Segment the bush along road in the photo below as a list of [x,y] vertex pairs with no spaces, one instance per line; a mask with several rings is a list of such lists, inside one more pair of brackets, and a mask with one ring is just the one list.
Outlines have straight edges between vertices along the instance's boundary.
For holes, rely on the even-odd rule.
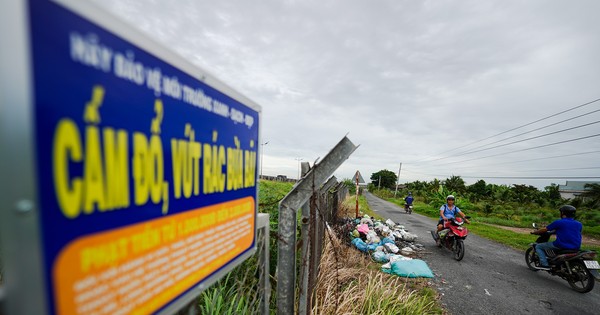
[[[591,292],[584,294],[578,293],[571,289],[566,281],[558,277],[554,277],[545,272],[529,270],[525,264],[524,251],[519,251],[498,243],[482,238],[470,233],[465,242],[465,257],[460,261],[454,260],[452,252],[443,248],[438,248],[431,236],[430,231],[438,224],[436,220],[415,213],[409,214],[396,205],[381,199],[368,192],[364,193],[371,209],[379,215],[405,226],[406,230],[418,236],[418,242],[425,246],[425,254],[423,258],[436,275],[432,280],[433,287],[440,293],[443,306],[452,314],[597,314],[600,307],[600,283],[596,281],[596,286]],[[536,241],[533,235],[531,241]]]

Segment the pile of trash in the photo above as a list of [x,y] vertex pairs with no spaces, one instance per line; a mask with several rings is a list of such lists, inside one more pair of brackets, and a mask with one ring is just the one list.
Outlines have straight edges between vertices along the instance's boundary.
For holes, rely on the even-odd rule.
[[375,262],[382,263],[382,271],[402,276],[415,277],[429,277],[429,273],[433,277],[431,271],[427,266],[424,261],[414,258],[418,253],[424,249],[423,245],[415,243],[417,239],[417,235],[410,233],[401,225],[397,224],[390,219],[382,222],[365,215],[361,218],[347,222],[346,227],[347,230],[354,229],[348,232],[351,239],[351,244],[362,252],[368,253]]

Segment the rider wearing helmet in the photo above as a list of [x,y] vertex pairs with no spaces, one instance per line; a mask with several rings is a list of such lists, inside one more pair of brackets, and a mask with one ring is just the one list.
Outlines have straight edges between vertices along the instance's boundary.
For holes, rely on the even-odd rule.
[[412,204],[414,200],[414,199],[411,192],[409,192],[407,197],[404,198],[405,203],[405,207],[407,207],[411,205],[412,205]]
[[441,231],[444,226],[444,222],[452,219],[459,215],[464,218],[467,223],[471,223],[469,221],[465,216],[465,215],[458,207],[454,205],[455,199],[454,195],[448,195],[446,199],[447,203],[440,207],[440,219],[437,228],[437,232]]
[[555,231],[556,235],[556,240],[552,242],[540,243],[536,245],[536,252],[540,261],[540,267],[537,269],[546,270],[550,270],[545,250],[551,249],[556,250],[564,249],[571,250],[579,250],[581,243],[582,223],[574,219],[576,212],[576,208],[570,205],[565,205],[559,208],[561,219],[556,220],[546,227],[530,233],[533,234],[540,235],[550,231]]

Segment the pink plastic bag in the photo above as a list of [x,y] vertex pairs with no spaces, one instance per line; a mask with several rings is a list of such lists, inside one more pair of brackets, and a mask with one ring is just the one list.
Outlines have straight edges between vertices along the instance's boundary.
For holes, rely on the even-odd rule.
[[368,225],[366,224],[362,224],[357,227],[357,231],[360,233],[365,233],[366,235],[369,231]]

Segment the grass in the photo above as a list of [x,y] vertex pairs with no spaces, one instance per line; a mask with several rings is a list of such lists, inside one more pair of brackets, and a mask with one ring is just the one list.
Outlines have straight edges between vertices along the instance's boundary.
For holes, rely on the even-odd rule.
[[379,270],[380,266],[374,263],[366,256],[352,248],[342,244],[338,237],[326,238],[325,249],[321,263],[319,276],[315,290],[315,304],[312,310],[312,314],[443,314],[444,310],[437,304],[437,294],[434,290],[427,287],[427,279],[413,279],[403,278],[383,273]]
[[[258,305],[257,294],[248,294],[248,290],[256,290],[257,284],[250,285],[246,283],[247,279],[247,273],[240,278],[233,273],[228,273],[226,277],[220,280],[217,284],[202,292],[199,298],[199,308],[200,314],[225,314],[229,315],[246,314],[254,314],[258,312]],[[248,298],[248,296],[253,296],[253,299]]]
[[[380,220],[385,220],[383,217],[373,211],[369,206],[365,196],[360,194],[359,199],[359,216],[363,216],[365,214]],[[347,216],[354,218],[356,210],[356,195],[350,196],[344,200],[343,205],[346,208],[348,208],[347,212]]]

